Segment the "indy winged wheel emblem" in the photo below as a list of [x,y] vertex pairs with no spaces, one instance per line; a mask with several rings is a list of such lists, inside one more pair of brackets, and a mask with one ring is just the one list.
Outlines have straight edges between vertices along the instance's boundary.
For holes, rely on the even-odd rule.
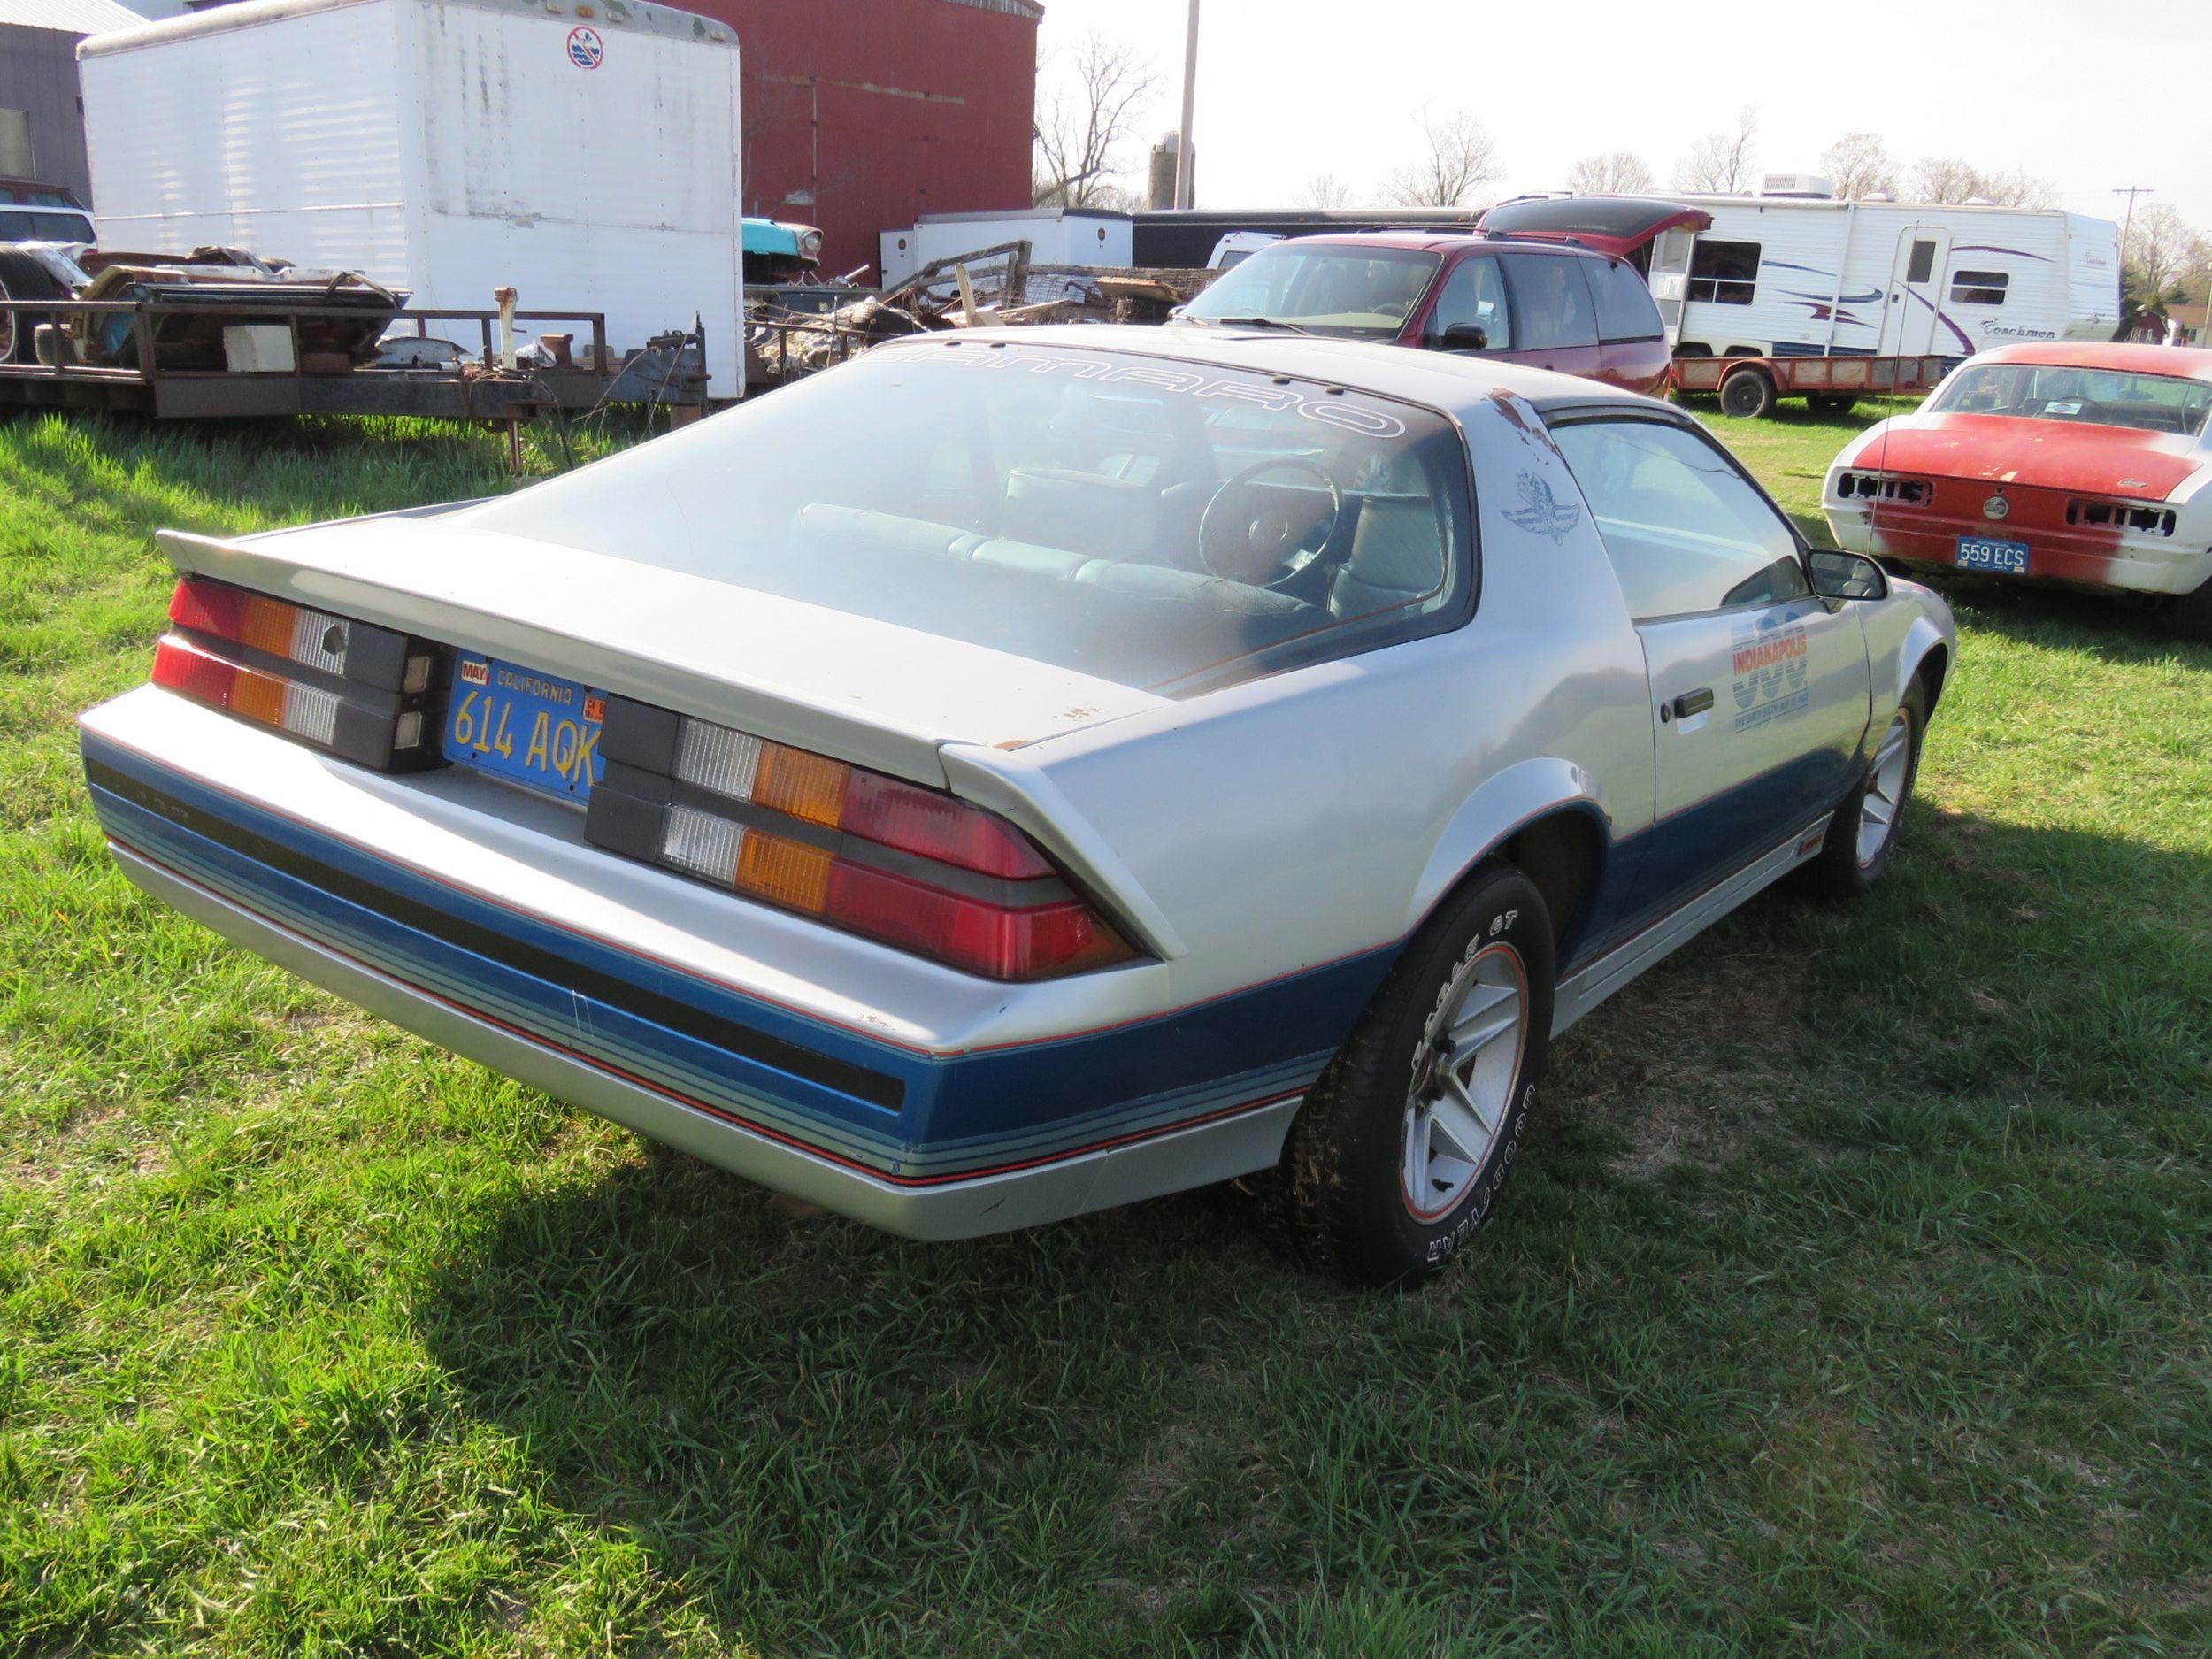
[[1580,519],[1581,509],[1578,503],[1562,503],[1548,481],[1532,472],[1524,471],[1518,475],[1517,491],[1521,505],[1504,511],[1503,518],[1532,534],[1545,536],[1558,545]]

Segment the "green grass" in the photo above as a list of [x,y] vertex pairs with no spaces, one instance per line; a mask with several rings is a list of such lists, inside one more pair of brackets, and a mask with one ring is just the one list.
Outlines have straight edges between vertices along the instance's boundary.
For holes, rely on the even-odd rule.
[[[1568,1038],[1500,1221],[1421,1294],[1355,1295],[1269,1258],[1218,1194],[1197,1194],[976,1245],[921,1247],[811,1217],[355,1014],[138,897],[106,863],[76,772],[69,715],[142,678],[167,585],[147,540],[156,525],[234,530],[502,488],[500,437],[361,422],[197,433],[30,418],[0,423],[0,1650],[18,1653],[1485,1655],[2203,1655],[2212,1628],[2212,651],[2173,646],[2133,611],[1992,588],[1957,594],[1965,639],[1893,878],[1856,908],[1763,897],[1604,1008]],[[1726,434],[1801,515],[1848,426],[1798,416]]]

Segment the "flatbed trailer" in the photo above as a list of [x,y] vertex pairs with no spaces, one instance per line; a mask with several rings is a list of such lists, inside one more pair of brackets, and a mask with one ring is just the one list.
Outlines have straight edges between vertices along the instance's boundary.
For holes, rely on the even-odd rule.
[[[358,319],[358,310],[308,304],[272,307],[197,301],[62,299],[0,300],[0,312],[12,314],[18,338],[28,338],[37,322],[127,314],[130,344],[109,363],[0,361],[0,406],[129,411],[163,419],[240,419],[311,414],[407,416],[503,423],[518,439],[520,423],[542,413],[588,411],[622,402],[671,408],[680,421],[703,411],[708,392],[699,329],[665,337],[619,364],[609,363],[603,313],[509,311],[426,309],[398,311],[392,320],[429,339],[433,325],[465,325],[480,336],[479,358],[395,367],[325,363],[300,350],[300,323]],[[164,362],[157,343],[159,325],[184,317],[289,327],[294,367],[276,370],[182,367]],[[495,346],[495,331],[519,324],[569,326],[572,335],[589,331],[589,364],[506,367]]]
[[1816,412],[1847,414],[1860,397],[1910,394],[1932,389],[1943,378],[1952,359],[1936,356],[1882,356],[1852,355],[1766,357],[1716,357],[1677,356],[1672,362],[1669,385],[1678,394],[1717,395],[1723,412],[1742,418],[1763,418],[1782,397],[1803,396]]

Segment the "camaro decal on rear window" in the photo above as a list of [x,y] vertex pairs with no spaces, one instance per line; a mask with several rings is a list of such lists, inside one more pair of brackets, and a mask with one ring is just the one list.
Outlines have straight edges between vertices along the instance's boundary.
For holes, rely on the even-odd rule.
[[1737,710],[1733,728],[1740,732],[1802,710],[1809,704],[1807,634],[1801,622],[1778,624],[1771,617],[1761,618],[1755,626],[1741,626],[1732,630],[1732,694]]
[[995,370],[1017,369],[1033,373],[1065,373],[1071,377],[1101,384],[1129,383],[1205,400],[1250,403],[1276,412],[1286,412],[1365,436],[1386,438],[1404,435],[1407,425],[1396,416],[1331,391],[1316,396],[1291,387],[1254,385],[1244,380],[1224,378],[1164,365],[1112,362],[1100,357],[1059,354],[1028,349],[1017,351],[994,346],[964,344],[949,348],[949,362]]

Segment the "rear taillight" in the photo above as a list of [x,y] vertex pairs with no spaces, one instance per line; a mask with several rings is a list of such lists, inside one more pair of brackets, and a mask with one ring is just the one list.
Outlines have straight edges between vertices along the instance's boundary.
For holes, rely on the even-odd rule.
[[437,722],[433,718],[440,654],[435,646],[403,634],[206,580],[187,576],[174,588],[169,612],[173,629],[157,647],[152,683],[355,761],[386,770],[404,770],[437,762]]
[[595,842],[979,974],[1002,979],[1031,979],[1073,972],[1130,957],[1131,949],[1012,824],[951,795],[747,733],[617,697],[610,699],[599,748],[607,770],[591,795],[585,834]]

